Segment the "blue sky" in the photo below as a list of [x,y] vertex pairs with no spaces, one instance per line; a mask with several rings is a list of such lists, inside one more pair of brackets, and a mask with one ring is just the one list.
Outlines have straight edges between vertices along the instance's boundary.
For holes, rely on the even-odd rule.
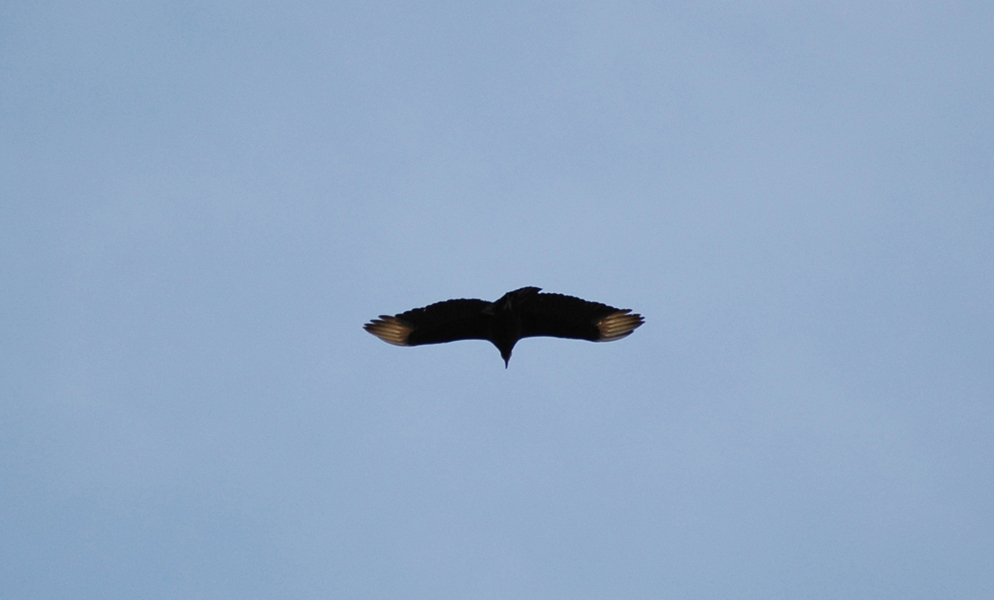
[[[0,4],[0,586],[11,598],[989,598],[994,592],[994,56],[994,9],[982,2],[389,3],[51,2]],[[518,345],[509,369],[485,342],[396,349],[363,332],[364,321],[451,297],[491,298],[527,284],[637,310],[648,320],[632,337],[610,345],[532,338]]]

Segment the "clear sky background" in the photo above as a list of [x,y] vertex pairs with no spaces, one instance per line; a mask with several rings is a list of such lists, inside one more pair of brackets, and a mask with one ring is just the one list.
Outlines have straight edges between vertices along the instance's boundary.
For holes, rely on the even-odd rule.
[[[988,2],[445,2],[52,2],[0,3],[0,587],[7,598],[452,598],[990,599],[994,591],[994,9]],[[637,310],[648,320],[633,336],[610,345],[539,338],[518,344],[509,369],[485,341],[397,349],[362,331],[366,320],[449,298],[495,298],[527,284]]]

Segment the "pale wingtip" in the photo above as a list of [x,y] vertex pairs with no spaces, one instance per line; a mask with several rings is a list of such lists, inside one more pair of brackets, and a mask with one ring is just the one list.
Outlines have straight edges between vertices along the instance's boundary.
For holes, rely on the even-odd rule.
[[630,309],[625,309],[613,313],[603,318],[597,324],[601,337],[596,341],[614,341],[626,337],[643,324],[645,320],[641,315],[636,313],[632,314]]
[[384,341],[391,344],[401,346],[408,346],[407,339],[414,327],[394,317],[382,315],[379,318],[375,319],[364,325],[364,329],[375,336]]

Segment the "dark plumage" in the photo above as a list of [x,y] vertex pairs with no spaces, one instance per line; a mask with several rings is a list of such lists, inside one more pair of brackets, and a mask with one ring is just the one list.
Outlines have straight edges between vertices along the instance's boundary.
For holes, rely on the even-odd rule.
[[391,344],[406,346],[441,343],[469,339],[488,340],[497,347],[507,367],[514,346],[521,338],[542,336],[599,341],[613,341],[627,336],[645,321],[641,315],[631,313],[631,309],[621,309],[560,294],[540,293],[540,287],[526,287],[507,293],[495,302],[473,299],[457,299],[440,302],[392,316],[382,315],[366,324],[364,330]]

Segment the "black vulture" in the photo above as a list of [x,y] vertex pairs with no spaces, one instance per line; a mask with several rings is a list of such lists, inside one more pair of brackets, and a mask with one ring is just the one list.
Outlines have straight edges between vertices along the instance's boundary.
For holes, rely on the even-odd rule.
[[641,315],[631,313],[631,309],[621,309],[560,294],[541,293],[538,287],[525,287],[506,294],[493,303],[477,299],[454,299],[440,302],[392,316],[383,315],[365,324],[364,329],[384,341],[395,345],[413,346],[471,339],[488,340],[498,348],[507,367],[514,346],[521,338],[543,336],[598,341],[614,341],[627,336],[645,321]]

